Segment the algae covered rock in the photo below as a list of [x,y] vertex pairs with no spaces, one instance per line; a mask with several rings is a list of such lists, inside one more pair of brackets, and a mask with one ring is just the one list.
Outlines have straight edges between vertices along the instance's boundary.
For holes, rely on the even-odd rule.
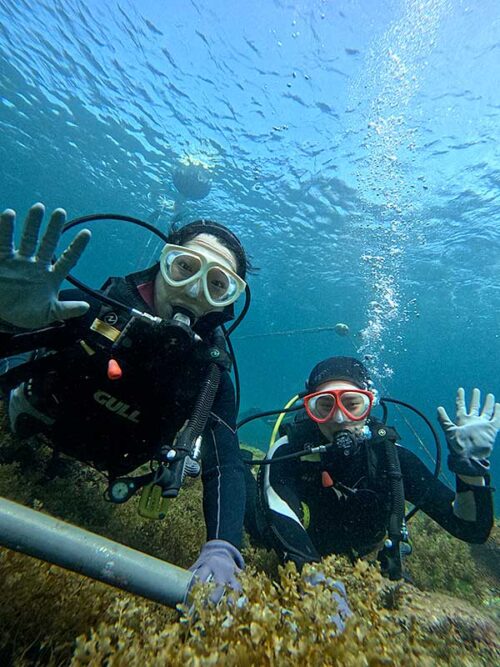
[[399,584],[397,609],[388,609],[386,583],[375,568],[361,561],[354,568],[343,560],[330,557],[320,566],[325,573],[346,583],[353,615],[348,621],[344,632],[339,634],[335,625],[328,620],[334,611],[330,589],[327,584],[312,587],[303,579],[315,568],[308,568],[299,576],[292,564],[280,569],[278,579],[272,580],[263,573],[246,572],[242,578],[244,597],[223,602],[216,607],[207,607],[202,586],[195,592],[194,609],[176,622],[164,626],[162,617],[141,615],[139,607],[129,607],[126,616],[118,610],[112,611],[120,621],[101,625],[88,636],[79,638],[70,663],[75,666],[94,664],[121,665],[326,665],[494,665],[500,656],[500,648],[496,639],[497,627],[489,618],[479,615],[469,604],[441,595],[422,593],[405,584]]
[[499,529],[495,526],[487,543],[483,545],[470,545],[450,535],[423,513],[418,513],[411,522],[410,527],[411,540],[413,545],[413,553],[406,561],[406,566],[413,582],[418,587],[424,590],[445,592],[468,600],[474,604],[481,604],[498,594],[500,583],[499,570],[500,554],[498,535]]
[[[194,593],[191,611],[183,609],[180,617],[170,610],[59,569],[4,550],[0,559],[0,571],[4,604],[0,613],[0,642],[7,664],[26,665],[44,664],[99,665],[280,665],[493,665],[499,661],[498,624],[468,603],[440,594],[422,592],[407,584],[391,584],[385,580],[374,566],[361,560],[354,566],[342,559],[330,557],[319,566],[307,566],[300,575],[292,564],[280,568],[276,579],[250,568],[242,575],[243,595],[224,599],[218,606],[206,605],[206,587],[200,585]],[[336,610],[328,583],[312,586],[304,578],[319,567],[328,576],[346,583],[352,613],[342,634],[329,619]]]

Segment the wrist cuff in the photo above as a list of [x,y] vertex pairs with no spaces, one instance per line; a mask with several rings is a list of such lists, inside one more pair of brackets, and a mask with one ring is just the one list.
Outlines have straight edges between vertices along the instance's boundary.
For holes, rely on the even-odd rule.
[[463,457],[455,453],[449,453],[448,460],[448,469],[458,475],[463,475],[473,477],[485,477],[490,468],[490,463],[488,459],[476,459],[472,457],[469,458]]
[[470,484],[461,479],[457,474],[456,477],[456,492],[459,493],[470,491],[475,491],[483,489],[487,489],[490,491],[495,491],[490,485],[490,479],[489,475],[484,475],[483,478],[486,484],[482,485],[476,485]]

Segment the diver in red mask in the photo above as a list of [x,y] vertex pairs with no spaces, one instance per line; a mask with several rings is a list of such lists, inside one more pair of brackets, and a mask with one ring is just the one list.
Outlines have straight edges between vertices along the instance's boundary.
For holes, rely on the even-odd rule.
[[443,408],[439,408],[438,417],[446,436],[449,450],[448,467],[456,476],[456,492],[452,490],[432,474],[416,455],[398,443],[399,437],[395,430],[374,418],[370,412],[379,398],[367,370],[361,362],[351,357],[332,357],[321,362],[312,370],[302,396],[304,409],[284,428],[282,437],[273,444],[259,473],[257,493],[252,492],[253,477],[247,474],[248,498],[255,498],[254,506],[247,507],[247,527],[254,536],[275,549],[283,560],[292,560],[300,567],[307,562],[314,562],[331,553],[347,554],[353,557],[376,553],[389,578],[396,579],[402,577],[402,558],[410,549],[405,521],[405,501],[412,503],[456,537],[471,543],[484,543],[488,537],[494,520],[492,492],[489,481],[489,459],[500,423],[500,406],[489,393],[480,414],[480,391],[474,388],[470,408],[467,413],[463,388],[458,390],[456,424],[451,421]]

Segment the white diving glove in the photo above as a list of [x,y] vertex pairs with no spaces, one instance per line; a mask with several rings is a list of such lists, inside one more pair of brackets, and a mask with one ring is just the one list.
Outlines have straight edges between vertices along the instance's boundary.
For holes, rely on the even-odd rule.
[[19,329],[35,329],[44,327],[54,322],[83,315],[89,309],[89,304],[82,301],[58,301],[58,294],[62,282],[80,258],[90,238],[90,231],[81,230],[53,266],[51,261],[66,220],[66,212],[62,209],[56,209],[52,214],[43,237],[38,247],[38,237],[45,210],[44,206],[39,203],[30,208],[23,227],[19,250],[14,248],[14,232],[16,215],[13,210],[8,209],[0,215],[0,328],[10,332]]
[[451,471],[457,474],[467,476],[483,476],[489,472],[490,465],[489,460],[500,424],[500,403],[495,403],[495,398],[493,394],[487,394],[482,411],[479,415],[480,405],[480,390],[476,388],[473,389],[469,412],[466,412],[464,388],[458,388],[456,402],[456,424],[451,421],[443,407],[438,407],[438,419],[444,432],[449,449],[448,466]]

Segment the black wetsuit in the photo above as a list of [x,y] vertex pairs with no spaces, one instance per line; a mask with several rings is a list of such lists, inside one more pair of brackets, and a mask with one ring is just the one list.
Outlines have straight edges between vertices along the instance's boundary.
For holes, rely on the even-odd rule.
[[[165,353],[164,341],[149,337],[147,331],[136,339],[131,347],[114,355],[123,371],[122,379],[110,380],[107,374],[111,343],[91,326],[97,316],[111,327],[121,331],[130,317],[122,310],[103,305],[77,290],[61,292],[61,300],[90,300],[91,308],[85,316],[67,322],[68,337],[74,341],[53,357],[50,370],[35,376],[21,388],[30,404],[51,422],[39,428],[49,436],[55,449],[109,472],[112,478],[125,474],[151,459],[161,444],[172,443],[176,434],[191,414],[210,360],[206,353],[207,345],[199,343],[186,353]],[[235,402],[233,385],[228,372],[224,370],[202,441],[201,455],[204,511],[208,538],[226,540],[240,548],[245,499],[244,475],[235,427]],[[152,315],[151,299],[143,299],[144,289],[151,294],[157,267],[122,278],[110,278],[102,291],[120,302]],[[218,326],[232,317],[232,309],[225,312],[212,313],[200,319],[194,328],[206,344],[210,343]],[[33,432],[33,416],[18,414],[12,427],[21,434],[25,431],[24,419]],[[46,349],[37,355],[45,356],[52,352]]]
[[[369,423],[372,437],[363,441],[357,453],[347,457],[341,452],[328,452],[312,456],[305,460],[288,460],[263,467],[259,473],[257,494],[254,493],[256,513],[248,505],[246,519],[247,529],[277,551],[283,560],[293,560],[299,567],[308,562],[314,562],[331,553],[354,555],[364,555],[381,548],[387,530],[391,509],[390,482],[387,475],[383,439],[375,433],[376,420]],[[466,485],[457,478],[457,491],[472,491],[476,514],[475,521],[467,521],[456,516],[453,510],[454,492],[434,476],[415,454],[401,446],[397,446],[403,481],[405,499],[417,506],[454,536],[471,543],[483,543],[488,537],[493,524],[493,510],[492,493],[489,486],[480,487]],[[268,454],[270,459],[302,450],[306,442],[312,445],[325,444],[326,440],[313,422],[303,420],[299,438],[293,426],[287,427],[289,433],[275,443]],[[248,498],[252,497],[252,482],[247,478],[249,489]]]

